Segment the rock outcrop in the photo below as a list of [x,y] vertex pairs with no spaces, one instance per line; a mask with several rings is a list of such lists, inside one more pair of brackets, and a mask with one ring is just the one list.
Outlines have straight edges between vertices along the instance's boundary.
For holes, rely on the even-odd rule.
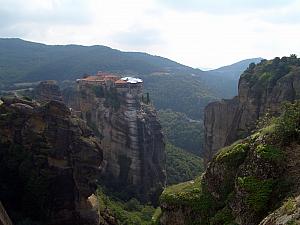
[[[289,221],[299,221],[299,208],[293,199],[292,206],[285,206],[285,208],[291,207],[290,212],[276,211],[264,220],[266,216],[284,202],[286,198],[299,195],[300,187],[300,176],[299,172],[300,160],[300,135],[299,131],[300,123],[300,102],[288,107],[283,115],[256,133],[243,140],[228,147],[221,149],[213,158],[202,177],[197,180],[169,187],[162,193],[161,200],[162,215],[160,221],[162,225],[187,225],[191,224],[204,225],[235,224],[242,225],[273,224],[297,224]],[[277,222],[280,221],[286,221],[283,223]]]
[[44,224],[62,225],[71,224],[85,225],[98,223],[98,215],[89,202],[88,197],[96,190],[96,182],[101,172],[103,160],[103,154],[100,145],[90,129],[85,125],[84,121],[72,116],[70,111],[63,103],[56,101],[51,101],[41,106],[37,103],[14,98],[15,99],[4,99],[0,107],[0,198],[14,222],[20,222],[36,224],[40,222]]
[[[211,159],[204,174],[194,181],[184,183],[169,187],[164,191],[160,199],[162,212],[160,219],[161,225],[188,225],[192,224],[203,225],[219,225],[224,224],[255,225],[260,224],[264,225],[299,224],[299,198],[300,188],[300,175],[299,171],[300,161],[300,102],[296,101],[300,96],[300,60],[293,56],[292,57],[276,58],[270,61],[263,61],[257,65],[250,65],[241,78],[239,84],[239,96],[229,101],[225,100],[219,103],[213,103],[206,108],[206,141],[207,159]],[[283,108],[282,102],[288,101]],[[260,117],[261,119],[256,127],[257,121]],[[267,112],[269,116],[264,116]]]
[[0,200],[0,224],[3,225],[13,225],[10,218],[9,217],[3,205],[2,204]]
[[300,69],[297,59],[284,57],[280,59],[278,57],[271,61],[263,61],[257,65],[249,67],[242,75],[239,81],[239,87],[238,96],[231,100],[224,100],[220,102],[211,103],[205,108],[204,125],[205,132],[204,149],[204,157],[207,164],[218,150],[223,147],[231,144],[236,140],[247,137],[255,128],[257,124],[257,120],[261,118],[267,113],[274,115],[278,115],[281,110],[282,103],[286,101],[291,102],[300,98]]
[[101,148],[103,149],[103,155],[106,166],[103,172],[103,181],[110,187],[128,197],[136,197],[145,202],[151,201],[155,204],[165,184],[165,156],[163,136],[161,131],[161,127],[157,119],[156,111],[151,105],[142,103],[141,96],[127,92],[120,93],[114,88],[104,88],[100,86],[86,85],[78,85],[75,91],[68,90],[64,95],[64,100],[74,113],[82,117],[93,130],[100,139]]
[[57,86],[57,82],[53,80],[48,80],[46,81],[41,81],[36,87],[33,94],[35,99],[41,102],[45,103],[52,100],[58,101],[62,101],[62,94],[58,85]]
[[281,225],[285,224],[290,225],[296,225],[300,224],[300,196],[296,196],[298,197],[287,199],[280,208],[273,212],[264,219],[259,225]]

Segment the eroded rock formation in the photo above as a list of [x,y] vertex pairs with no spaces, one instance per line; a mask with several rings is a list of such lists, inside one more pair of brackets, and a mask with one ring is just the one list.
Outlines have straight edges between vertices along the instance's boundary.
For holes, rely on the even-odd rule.
[[220,102],[211,103],[205,108],[204,125],[205,129],[204,156],[207,163],[218,150],[223,147],[232,143],[237,140],[248,136],[255,128],[257,124],[257,120],[262,117],[267,113],[274,115],[279,114],[281,110],[282,103],[286,101],[290,102],[300,98],[300,69],[295,59],[295,65],[291,65],[286,56],[281,59],[277,58],[272,61],[265,61],[252,68],[248,68],[241,77],[239,81],[239,87],[238,96],[230,100],[224,100]]
[[68,90],[64,97],[65,102],[71,107],[74,113],[82,117],[93,130],[100,139],[101,148],[103,149],[103,155],[106,166],[103,175],[104,182],[110,187],[115,188],[118,192],[122,192],[129,197],[136,197],[145,202],[149,201],[156,202],[165,184],[165,157],[163,136],[161,131],[161,127],[157,119],[156,111],[151,105],[142,103],[140,94],[131,92],[120,92],[114,88],[104,88],[100,86],[86,85],[78,85],[75,91]]
[[[169,187],[164,191],[161,197],[161,204],[162,214],[160,219],[161,225],[187,225],[191,224],[204,225],[238,224],[243,225],[260,225],[299,224],[299,198],[300,188],[300,176],[299,172],[300,160],[300,101],[294,101],[300,98],[300,60],[294,56],[260,62],[257,66],[251,64],[241,77],[239,84],[239,94],[235,99],[210,104],[206,109],[205,123],[206,135],[206,159],[208,163],[205,173],[194,181],[184,183]],[[262,118],[257,128],[256,126],[258,118]],[[285,101],[289,102],[282,107]],[[270,116],[265,116],[266,112]]]
[[103,160],[102,150],[96,138],[82,120],[72,116],[70,111],[63,103],[56,101],[51,101],[41,106],[37,103],[14,98],[15,99],[4,99],[0,109],[0,186],[1,200],[13,219],[18,222],[32,220],[33,225],[39,221],[45,224],[61,225],[72,224],[98,224],[98,215],[89,203],[88,198],[95,190],[95,185],[100,173]]
[[33,94],[35,99],[41,102],[45,103],[52,100],[58,101],[62,101],[62,94],[58,85],[57,86],[57,82],[53,80],[47,80],[45,81],[41,81],[36,87]]

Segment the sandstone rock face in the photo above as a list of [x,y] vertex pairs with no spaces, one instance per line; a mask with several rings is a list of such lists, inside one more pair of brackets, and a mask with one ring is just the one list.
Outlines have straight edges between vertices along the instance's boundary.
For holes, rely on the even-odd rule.
[[[264,61],[257,65],[250,66],[241,77],[239,84],[239,95],[231,100],[226,100],[208,105],[205,112],[205,146],[207,167],[205,172],[201,177],[201,181],[197,186],[185,183],[169,187],[164,191],[161,197],[161,224],[168,225],[173,223],[177,225],[185,224],[212,225],[226,224],[257,225],[299,224],[299,198],[300,184],[300,175],[299,171],[300,161],[300,134],[299,130],[300,120],[300,101],[294,101],[299,99],[300,69],[300,60],[295,57],[285,58]],[[259,128],[255,129],[257,120],[263,117],[266,112],[278,118],[265,118],[261,122]],[[280,107],[284,101],[290,102],[284,107]],[[173,221],[176,213],[180,222]]]
[[7,214],[7,213],[0,200],[0,221],[2,225],[12,225],[12,223],[8,215]]
[[102,150],[96,138],[82,120],[72,116],[70,111],[62,102],[52,101],[42,106],[28,101],[17,99],[3,99],[3,103],[0,107],[0,187],[1,199],[8,212],[16,212],[35,221],[43,221],[43,224],[98,224],[98,213],[92,208],[87,198],[95,191],[95,184],[101,172],[103,160]]
[[86,86],[78,86],[76,90],[64,96],[65,102],[72,108],[73,112],[82,117],[93,130],[97,136],[101,139],[100,143],[103,150],[103,155],[106,165],[103,174],[103,181],[111,187],[115,187],[118,192],[123,192],[132,197],[136,197],[145,202],[149,201],[156,202],[165,184],[165,157],[163,136],[161,131],[161,127],[157,119],[156,112],[152,106],[141,103],[140,99],[135,95],[128,93],[116,93],[114,89],[98,91],[94,87]]
[[34,97],[40,102],[47,102],[53,100],[58,101],[62,101],[62,94],[58,85],[57,86],[57,82],[53,80],[49,80],[45,81],[41,81],[34,91]]
[[[268,61],[260,64],[252,71],[247,71],[240,77],[238,96],[231,100],[224,100],[220,102],[215,102],[208,105],[205,110],[204,117],[205,140],[204,141],[204,155],[206,164],[211,160],[213,155],[221,148],[230,144],[237,140],[248,136],[256,126],[258,119],[268,113],[275,115],[280,113],[282,104],[285,100],[290,102],[300,98],[300,71],[298,67],[290,69],[285,72],[275,79],[273,79],[270,72],[265,72]],[[275,68],[279,67],[278,65],[274,65]]]
[[296,224],[294,225],[300,224],[300,196],[296,196],[298,197],[288,199],[280,208],[273,212],[264,219],[259,225],[281,225],[285,224],[287,225],[292,224]]

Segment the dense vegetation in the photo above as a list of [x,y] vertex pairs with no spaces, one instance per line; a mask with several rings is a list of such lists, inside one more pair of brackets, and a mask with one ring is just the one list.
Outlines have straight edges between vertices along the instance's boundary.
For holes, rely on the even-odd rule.
[[203,121],[197,121],[189,119],[185,114],[177,112],[170,110],[159,110],[158,112],[159,120],[162,126],[165,136],[170,143],[178,147],[198,155],[201,153],[203,141]]
[[103,217],[107,214],[111,215],[119,221],[119,224],[126,225],[148,225],[152,224],[152,217],[155,212],[155,208],[150,205],[142,205],[138,200],[134,198],[129,200],[125,202],[119,199],[111,193],[110,193],[99,187],[96,192],[96,195],[98,203],[98,209],[100,216],[100,224],[104,221]]
[[[275,209],[281,204],[283,199],[291,194],[295,187],[297,192],[298,184],[296,180],[287,176],[283,169],[289,161],[300,160],[295,158],[295,149],[288,147],[292,144],[299,143],[300,134],[299,130],[300,126],[300,102],[288,103],[284,105],[283,113],[278,117],[265,120],[265,125],[248,138],[233,144],[220,150],[211,163],[212,167],[208,169],[202,179],[198,178],[193,181],[186,182],[168,187],[163,193],[160,200],[174,208],[189,207],[193,212],[188,215],[197,215],[192,218],[187,217],[187,224],[209,224],[213,225],[222,224],[235,224],[232,208],[239,204],[238,207],[242,214],[245,209],[251,221],[259,221],[271,211]],[[294,161],[292,164],[296,165]]]
[[189,117],[195,119],[199,119],[203,117],[203,111],[205,107],[209,102],[214,101],[222,97],[218,95],[217,91],[211,90],[209,86],[199,77],[195,77],[188,73],[182,73],[180,74],[158,74],[142,75],[141,77],[145,83],[145,91],[149,92],[155,106],[159,109],[170,109],[177,112],[185,113]]
[[300,59],[295,55],[293,54],[289,57],[283,57],[281,58],[277,57],[272,60],[263,60],[258,64],[256,65],[252,63],[249,66],[242,75],[242,76],[248,80],[251,85],[260,85],[264,88],[271,88],[276,84],[277,80],[290,73],[299,73]]
[[203,164],[203,160],[199,157],[193,154],[187,152],[182,149],[176,147],[171,144],[167,143],[166,145],[167,163],[166,167],[167,175],[167,185],[176,184],[182,182],[188,181],[193,179],[197,176],[203,172],[204,168]]

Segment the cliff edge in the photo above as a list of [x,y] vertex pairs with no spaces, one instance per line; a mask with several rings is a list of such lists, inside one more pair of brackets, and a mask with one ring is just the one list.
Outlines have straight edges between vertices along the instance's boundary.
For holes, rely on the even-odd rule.
[[204,116],[204,127],[205,131],[204,150],[204,157],[207,164],[218,150],[223,147],[231,144],[236,140],[247,137],[255,129],[257,124],[257,120],[263,117],[267,113],[271,115],[279,115],[281,111],[281,106],[284,101],[292,102],[300,98],[300,60],[293,56],[289,57],[276,58],[272,60],[263,60],[257,65],[251,63],[248,68],[241,76],[238,87],[238,96],[230,100],[223,100],[219,102],[210,103],[205,109]]
[[63,103],[56,101],[51,101],[43,105],[33,102],[16,98],[4,98],[0,107],[0,198],[8,213],[15,224],[25,222],[35,224],[82,224],[98,224],[98,215],[89,202],[89,198],[96,189],[96,183],[102,168],[103,158],[103,152],[96,138],[82,120],[72,116],[70,110]]

